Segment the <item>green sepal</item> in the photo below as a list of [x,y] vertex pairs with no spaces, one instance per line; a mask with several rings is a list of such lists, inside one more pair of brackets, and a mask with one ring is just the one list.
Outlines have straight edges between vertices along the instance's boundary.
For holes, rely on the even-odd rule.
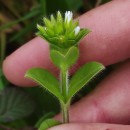
[[57,125],[60,125],[62,123],[54,119],[48,119],[44,121],[43,121],[38,129],[39,130],[47,130],[47,129]]
[[42,26],[38,24],[37,23],[37,27],[41,34],[42,34],[46,33],[45,28]]
[[43,19],[44,23],[45,24],[47,28],[51,28],[52,30],[53,26],[51,22],[51,21],[44,17]]
[[46,33],[52,37],[54,36],[54,31],[52,29],[48,29],[47,27],[46,32]]
[[59,36],[63,34],[64,30],[63,25],[63,18],[59,10],[57,13],[56,23],[54,25],[54,30],[55,34],[58,34]]
[[75,64],[79,56],[79,52],[77,47],[74,46],[70,48],[65,55],[60,52],[56,50],[51,50],[50,52],[50,56],[53,62],[58,68],[63,69],[67,69],[73,65],[74,64]]
[[69,92],[67,97],[67,101],[70,101],[73,96],[85,85],[98,74],[105,68],[101,63],[95,62],[91,62],[89,63],[88,63],[82,66],[74,75],[70,81],[69,88],[68,92]]
[[81,29],[75,40],[77,45],[80,41],[82,39],[88,34],[91,32],[89,29]]
[[53,15],[50,16],[51,24],[54,25],[56,24],[56,20]]
[[63,18],[59,10],[57,13],[57,21],[62,22],[63,22]]
[[48,71],[46,69],[40,68],[33,68],[29,70],[28,70],[25,75],[25,77],[29,78],[36,82],[51,93],[59,99],[57,100],[64,102],[64,98],[61,94],[60,92],[59,83],[57,79]]

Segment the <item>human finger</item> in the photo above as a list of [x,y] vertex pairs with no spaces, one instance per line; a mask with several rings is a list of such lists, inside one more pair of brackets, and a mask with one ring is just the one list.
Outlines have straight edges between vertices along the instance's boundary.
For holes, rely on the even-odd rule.
[[[95,9],[91,11],[80,17],[79,18],[80,23],[82,27],[88,27],[93,31],[81,42],[80,47],[80,56],[79,61],[76,68],[77,68],[81,65],[89,61],[98,61],[106,65],[108,65],[127,59],[130,55],[129,51],[130,49],[130,36],[129,38],[130,29],[129,25],[130,19],[129,6],[130,8],[130,2],[129,0],[121,1],[123,0],[119,0],[117,1],[113,1],[109,3]],[[3,68],[5,74],[8,80],[17,85],[24,86],[28,86],[33,84],[30,80],[24,78],[24,75],[26,71],[30,68],[35,67],[42,67],[47,69],[55,73],[57,72],[57,70],[52,64],[49,57],[49,49],[48,45],[45,41],[40,38],[35,38],[17,50],[4,61]]]
[[103,124],[99,123],[100,124],[96,123],[98,124],[88,123],[90,124],[86,123],[71,123],[73,124],[68,124],[56,126],[49,129],[47,130],[130,130],[130,126],[126,125],[120,125],[118,124],[119,125],[115,124],[105,124],[101,123]]

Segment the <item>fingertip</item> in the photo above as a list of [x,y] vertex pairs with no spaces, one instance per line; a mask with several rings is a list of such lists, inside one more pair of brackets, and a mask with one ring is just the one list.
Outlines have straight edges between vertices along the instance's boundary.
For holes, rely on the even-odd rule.
[[52,69],[54,68],[50,67],[51,65],[51,63],[49,57],[48,44],[42,39],[38,37],[30,41],[26,44],[24,45],[14,52],[4,60],[3,65],[3,71],[7,79],[12,83],[18,86],[32,86],[36,85],[32,82],[33,81],[24,77],[24,76],[27,70],[31,68],[36,67],[47,68]]
[[31,80],[24,77],[24,75],[26,71],[19,71],[17,70],[19,69],[14,66],[19,64],[17,62],[15,65],[13,58],[12,60],[12,56],[8,56],[4,61],[3,63],[3,67],[2,67],[4,75],[5,75],[6,79],[12,83],[17,86],[35,86],[36,84],[32,81]]

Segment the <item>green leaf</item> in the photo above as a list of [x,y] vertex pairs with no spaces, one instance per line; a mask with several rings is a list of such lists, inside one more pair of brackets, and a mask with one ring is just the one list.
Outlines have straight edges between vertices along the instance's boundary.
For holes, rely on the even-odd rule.
[[68,9],[75,11],[73,10],[77,10],[83,5],[83,1],[81,0],[65,0],[67,4],[67,6],[70,8]]
[[102,64],[95,62],[91,62],[89,63],[88,63],[81,67],[75,74],[70,81],[69,90],[68,97],[68,101],[71,100],[72,97],[86,84],[92,79],[100,72],[104,69],[104,66]]
[[59,51],[53,50],[50,52],[50,55],[53,62],[57,67],[62,68],[68,68],[72,66],[77,60],[79,56],[79,52],[77,47],[73,46],[74,47],[71,47],[65,55],[61,54]]
[[48,113],[40,118],[37,122],[35,126],[37,128],[39,128],[42,122],[49,118],[53,117],[55,114],[53,112],[49,112],[51,113]]
[[33,69],[28,70],[25,76],[26,77],[27,77],[33,80],[46,89],[51,93],[57,97],[60,101],[64,101],[64,99],[60,92],[60,89],[58,80],[48,71],[42,68],[31,68]]
[[54,6],[53,4],[49,4],[53,1],[51,0],[46,0],[46,4],[47,14],[51,14],[58,10],[61,10],[59,11],[64,12],[68,10],[77,11],[83,4],[82,0],[55,0],[56,5]]
[[20,89],[18,88],[7,88],[1,91],[0,92],[0,122],[10,122],[15,120],[20,119],[24,117],[29,116],[34,110],[35,106],[33,100],[31,100],[31,98],[28,93],[26,93]]
[[12,37],[11,35],[10,42],[14,42],[16,40],[22,39],[33,30],[35,29],[36,21],[34,21],[27,26],[23,28],[18,32],[13,35]]
[[39,0],[40,8],[41,6],[41,11],[42,15],[46,15],[46,0]]
[[6,37],[5,33],[1,33],[0,36],[0,67],[2,67],[2,63],[5,57],[6,45]]
[[64,55],[60,53],[60,52],[55,50],[51,50],[50,52],[50,56],[53,63],[59,68],[61,68],[61,67],[64,63]]
[[[19,119],[21,120],[10,121],[12,122],[3,123],[6,127],[9,126],[7,127],[13,128],[17,129],[17,130],[21,128],[27,127],[28,123],[27,120],[23,119]],[[15,129],[13,129],[13,130],[14,130]]]
[[0,90],[4,89],[5,86],[3,82],[3,78],[2,80],[3,76],[2,69],[0,69]]
[[3,75],[2,68],[0,68],[0,79]]
[[37,8],[33,10],[24,16],[18,19],[19,20],[12,21],[8,23],[1,26],[0,27],[0,31],[5,30],[3,29],[9,28],[19,23],[20,22],[27,20],[39,14],[40,14],[39,8],[38,10]]
[[[25,88],[24,86],[24,90],[28,92],[26,93],[28,93],[34,98],[36,106],[35,110],[35,114],[34,112],[33,115],[27,120],[33,124],[35,123],[33,122],[38,122],[38,121],[42,116],[46,116],[47,114],[48,113],[53,112],[56,116],[56,113],[59,113],[60,108],[59,101],[50,93],[41,87],[37,87],[39,86],[35,87],[29,87]],[[53,110],[52,108],[53,105]],[[52,117],[47,117],[50,118]]]
[[2,90],[7,87],[8,83],[8,82],[5,77],[4,75],[0,77],[0,90]]
[[3,90],[6,86],[7,88],[8,82],[3,73],[1,67],[0,70],[0,90]]
[[79,52],[78,48],[73,46],[73,47],[70,48],[65,57],[65,60],[67,67],[71,67],[74,63],[76,63],[77,60],[79,56]]
[[54,119],[48,119],[44,121],[43,121],[38,129],[39,130],[46,130],[51,127],[61,124],[60,122]]

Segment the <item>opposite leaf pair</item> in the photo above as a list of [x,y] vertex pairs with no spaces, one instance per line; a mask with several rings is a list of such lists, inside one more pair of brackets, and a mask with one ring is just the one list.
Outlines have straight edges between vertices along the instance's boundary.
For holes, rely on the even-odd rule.
[[76,93],[85,85],[94,77],[105,68],[104,67],[102,64],[95,62],[91,62],[87,64],[86,64],[79,69],[71,79],[69,83],[69,87],[68,94],[66,98],[61,94],[59,84],[60,84],[59,82],[49,71],[42,68],[33,68],[28,71],[25,76],[32,79],[38,83],[39,85],[43,87],[58,98],[59,101],[64,103],[67,104]]

